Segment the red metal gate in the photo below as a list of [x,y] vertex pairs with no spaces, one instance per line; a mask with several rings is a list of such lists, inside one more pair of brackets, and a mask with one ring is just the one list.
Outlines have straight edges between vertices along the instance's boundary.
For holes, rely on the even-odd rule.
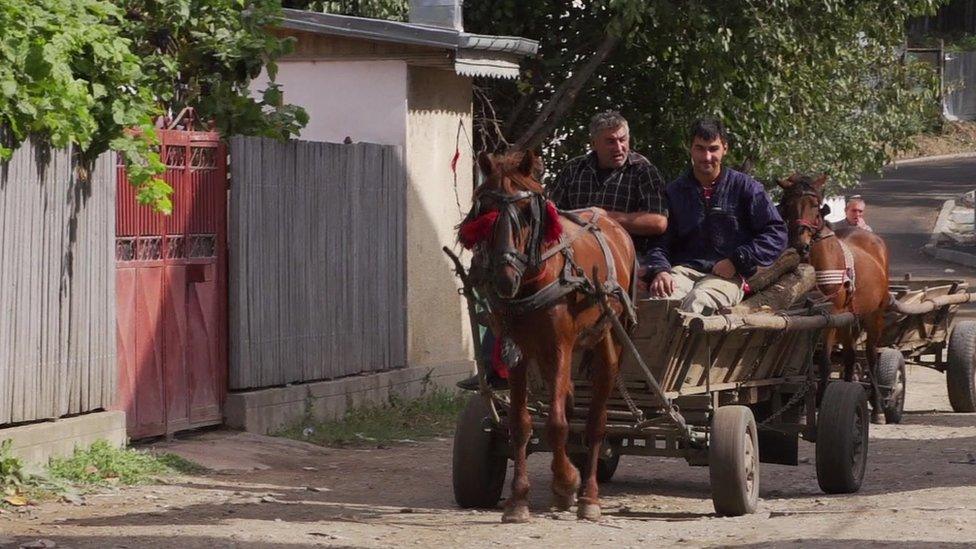
[[164,178],[173,188],[173,213],[166,217],[138,203],[121,164],[118,169],[118,190],[116,202],[117,318],[118,363],[120,372],[117,408],[126,411],[128,435],[133,438],[153,436],[222,422],[222,405],[226,392],[227,366],[227,179],[226,150],[217,133],[179,130],[158,130],[161,143],[161,157],[167,166]]

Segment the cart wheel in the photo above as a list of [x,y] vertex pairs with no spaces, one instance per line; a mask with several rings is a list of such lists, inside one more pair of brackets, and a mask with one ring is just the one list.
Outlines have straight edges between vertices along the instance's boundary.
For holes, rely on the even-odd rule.
[[[596,473],[598,483],[606,483],[611,481],[619,464],[620,458],[620,454],[614,452],[610,458],[598,458],[597,475]],[[582,479],[587,476],[587,454],[571,454],[570,457],[572,463],[579,471]]]
[[859,490],[865,472],[868,449],[868,440],[869,418],[866,392],[859,383],[836,381],[827,386],[817,423],[816,464],[818,483],[825,493],[852,493]]
[[905,359],[897,349],[886,348],[881,350],[878,357],[876,383],[890,388],[881,390],[882,401],[886,424],[897,424],[901,422],[903,416],[907,383]]
[[948,362],[946,374],[947,391],[952,408],[956,412],[976,412],[976,381],[974,377],[976,373],[976,321],[963,321],[956,324],[949,339],[948,350]]
[[489,407],[483,396],[475,394],[470,397],[466,406],[460,414],[454,439],[452,473],[454,496],[458,505],[464,508],[491,508],[496,506],[501,496],[507,470],[507,458],[495,453],[495,445],[499,443],[499,437],[484,430],[484,420],[490,413]]
[[759,486],[759,456],[757,427],[753,413],[748,407],[736,405],[719,407],[714,414],[709,435],[708,459],[713,505],[718,515],[737,516],[754,512],[757,506]]

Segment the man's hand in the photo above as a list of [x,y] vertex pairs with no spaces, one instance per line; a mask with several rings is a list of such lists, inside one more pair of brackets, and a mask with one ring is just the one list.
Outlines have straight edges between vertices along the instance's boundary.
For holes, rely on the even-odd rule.
[[670,273],[666,271],[658,272],[655,276],[650,286],[651,294],[656,297],[668,297],[675,291],[675,284],[673,278]]
[[717,262],[712,269],[712,274],[727,279],[732,279],[736,274],[736,269],[733,263],[728,259],[724,259]]

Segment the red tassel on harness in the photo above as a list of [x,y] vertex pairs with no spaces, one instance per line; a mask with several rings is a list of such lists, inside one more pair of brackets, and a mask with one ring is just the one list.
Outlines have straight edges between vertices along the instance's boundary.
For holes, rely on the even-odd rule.
[[502,379],[508,379],[509,375],[509,371],[507,366],[502,359],[502,337],[494,338],[494,343],[491,356],[491,364],[498,377]]
[[557,242],[562,234],[563,231],[561,223],[559,221],[559,216],[558,211],[553,202],[549,201],[546,201],[546,224],[544,238],[544,242],[548,244]]
[[[463,223],[459,228],[458,235],[459,241],[465,249],[470,249],[490,236],[499,215],[497,209],[485,213],[472,220]],[[549,244],[557,242],[562,234],[563,229],[559,221],[558,211],[552,201],[546,201],[544,243]]]
[[487,239],[489,236],[499,215],[498,210],[493,210],[485,213],[470,221],[463,223],[459,228],[458,234],[459,241],[465,249],[471,249],[477,244]]

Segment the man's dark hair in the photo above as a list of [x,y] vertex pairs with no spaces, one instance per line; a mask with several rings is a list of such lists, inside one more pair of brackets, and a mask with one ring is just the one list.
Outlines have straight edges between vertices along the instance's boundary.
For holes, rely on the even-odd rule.
[[712,117],[703,117],[695,120],[691,126],[689,133],[689,142],[693,141],[696,137],[709,142],[719,137],[724,143],[728,144],[728,136],[725,128],[721,121]]

